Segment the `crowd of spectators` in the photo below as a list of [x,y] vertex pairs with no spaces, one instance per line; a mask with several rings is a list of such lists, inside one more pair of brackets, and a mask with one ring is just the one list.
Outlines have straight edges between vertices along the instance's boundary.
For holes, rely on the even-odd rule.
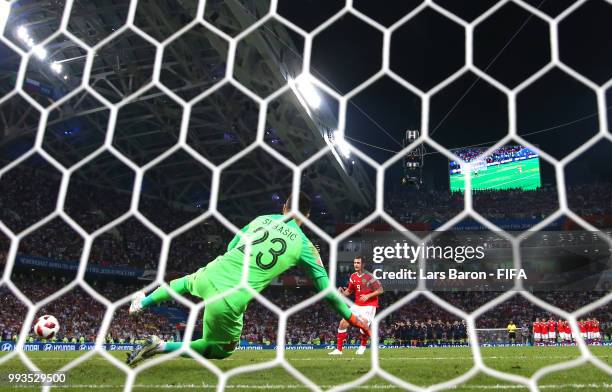
[[[147,270],[156,270],[161,249],[161,239],[133,216],[124,221],[108,229],[94,240],[89,257],[90,264],[106,267],[128,267]],[[232,233],[215,220],[211,218],[195,226],[189,230],[177,236],[172,240],[167,265],[167,271],[190,272],[198,268],[218,255],[232,238]],[[48,258],[56,260],[75,262],[80,260],[83,249],[83,238],[61,218],[56,218],[26,236],[20,243],[17,254]],[[22,224],[26,226],[43,217],[40,213],[34,213],[35,219],[28,215],[31,211],[26,206],[16,207],[14,201],[19,198],[15,195],[6,197],[0,197],[0,206],[3,222],[12,229],[21,230]],[[176,228],[196,217],[198,214],[177,208],[174,212],[160,209],[167,212],[162,216],[157,214],[157,218],[166,223],[161,228]],[[102,210],[90,209],[85,206],[76,220],[86,228],[92,229],[108,223],[109,219]],[[115,199],[107,193],[93,192],[88,194],[89,206],[98,205],[96,199]],[[0,255],[3,262],[9,246],[9,240],[2,235],[0,239]],[[142,203],[150,207],[149,202]]]
[[[61,177],[57,173],[27,165],[21,165],[5,173],[1,180],[4,191],[0,198],[0,217],[7,226],[17,232],[22,231],[54,210]],[[127,212],[132,195],[128,188],[119,190],[110,186],[95,186],[85,183],[75,174],[71,181],[64,210],[89,233]],[[521,190],[474,191],[474,206],[477,211],[492,219],[541,218],[547,216],[557,208],[557,191],[555,186],[546,186],[529,191]],[[432,190],[412,191],[401,188],[385,193],[385,208],[390,214],[403,223],[446,221],[464,209],[463,195],[442,190]],[[162,200],[145,189],[140,200],[139,209],[148,219],[165,232],[170,232],[200,215],[204,210],[195,206],[186,206]],[[612,212],[612,202],[608,196],[612,190],[612,183],[567,184],[567,193],[570,208],[579,215],[606,214]],[[353,208],[341,216],[335,216],[333,223],[354,223],[363,217],[362,211]],[[516,147],[503,147],[496,156],[503,157],[514,154],[520,154],[529,150]],[[314,215],[313,220],[325,221],[326,215]],[[173,195],[167,195],[166,200],[174,200]]]
[[[464,320],[449,312],[422,295],[394,312],[380,323],[380,333],[381,339],[396,337],[406,325],[414,327],[418,337],[422,333],[431,340],[427,325],[430,319],[436,325],[440,324],[447,339],[465,339]],[[324,301],[320,301],[291,316],[287,321],[286,341],[296,344],[318,341],[322,343],[329,343],[336,339],[339,318]],[[536,317],[559,318],[537,307],[520,295],[516,295],[477,318],[476,327],[480,329],[488,329],[505,328],[511,319],[520,327],[530,328],[531,323]],[[250,305],[245,316],[243,339],[249,342],[276,342],[278,316],[254,300]],[[536,293],[540,298],[565,310],[572,311],[596,300],[604,293],[600,292],[554,292],[550,293]],[[467,312],[471,312],[501,294],[500,292],[480,292],[442,292],[437,294],[449,303]],[[282,309],[288,308],[305,300],[314,294],[313,290],[277,287],[272,287],[264,291],[264,295]],[[612,334],[612,305],[607,305],[593,312],[590,317],[597,317],[601,321],[603,333]],[[402,298],[407,292],[385,292],[381,299],[381,310]],[[434,331],[435,336],[443,336],[440,332]],[[359,332],[350,331],[356,338]]]
[[417,191],[406,188],[390,194],[385,195],[385,211],[391,216],[403,224],[420,223],[427,223],[437,221],[446,221],[458,214],[464,209],[463,195],[460,193],[456,193],[432,191]]
[[[4,191],[0,197],[0,220],[16,233],[21,231],[50,213],[55,207],[60,176],[22,165],[6,173],[0,180]],[[94,265],[156,270],[162,240],[135,218],[130,218],[95,238],[88,261]],[[171,241],[166,271],[177,274],[191,273],[221,253],[234,235],[212,217],[177,236]],[[541,219],[556,209],[557,194],[555,187],[543,187],[533,191],[506,190],[500,191],[475,191],[473,198],[475,209],[486,217],[496,219],[519,218]],[[131,196],[129,192],[78,184],[70,186],[65,211],[88,232],[92,232],[127,211]],[[463,196],[459,193],[405,190],[385,197],[386,211],[403,223],[434,222],[448,220],[463,210]],[[63,220],[56,218],[24,238],[19,245],[18,254],[67,261],[80,260],[84,240]],[[59,318],[65,335],[93,337],[105,313],[105,308],[81,290],[75,290],[40,310],[40,314],[49,313]],[[287,342],[334,341],[338,318],[325,304],[319,302],[302,313],[290,317],[287,332]],[[381,323],[381,336],[393,336],[402,325],[427,323],[430,318],[446,325],[461,324],[461,320],[420,296]],[[612,209],[612,184],[569,185],[567,193],[570,208],[579,215],[609,214]],[[197,217],[204,210],[176,205],[145,195],[140,202],[141,212],[164,232],[168,233]],[[116,339],[128,340],[156,333],[172,335],[175,329],[164,317],[150,312],[138,321],[128,318],[124,308],[117,312],[109,333]],[[546,316],[521,297],[516,296],[500,306],[496,313],[488,313],[478,321],[481,328],[503,327],[510,317],[521,323],[528,323],[536,317]],[[244,339],[252,342],[275,341],[277,328],[276,316],[260,304],[253,302],[245,316]],[[17,275],[10,276],[29,298],[38,302],[66,284],[66,280]],[[4,338],[18,331],[26,310],[4,288],[1,293],[3,306],[0,329]],[[269,290],[268,298],[284,309],[312,296],[312,289],[274,287]],[[558,295],[546,294],[544,299],[565,309],[574,309],[594,300],[593,294],[572,292]],[[475,308],[494,294],[460,292],[440,295],[458,307]],[[93,281],[92,286],[102,294],[114,299],[125,296],[140,288],[136,283],[129,284]],[[8,247],[8,240],[0,233],[0,265],[4,262]],[[327,259],[328,250],[325,242],[316,240],[312,233],[307,233],[320,249],[323,259]],[[383,298],[383,304],[393,303],[405,293],[387,292]],[[525,152],[514,148],[504,148],[495,153],[501,157]],[[596,316],[609,326],[610,314],[609,307]],[[290,274],[303,276],[302,269],[293,269]],[[348,219],[359,220],[359,216],[351,213]]]
[[19,245],[18,254],[30,256],[50,258],[55,260],[72,261],[79,261],[83,247],[83,241],[82,237],[60,218],[55,218],[23,238]]
[[0,187],[2,191],[0,195],[0,220],[8,227],[16,233],[21,232],[47,215],[55,209],[60,182],[61,178],[56,174],[50,174],[48,170],[39,170],[27,165],[21,165],[5,173],[0,179]]
[[157,263],[161,249],[161,239],[145,227],[141,222],[134,218],[130,218],[119,225],[112,228],[96,238],[93,244],[89,258],[89,263],[100,265],[104,267],[108,266],[117,267],[129,267],[143,269],[156,269]]
[[553,213],[558,207],[557,189],[553,187],[547,186],[534,190],[509,189],[505,190],[478,190],[473,193],[473,205],[475,210],[480,213],[486,218],[491,220],[514,219],[539,220],[543,219]]
[[[488,219],[492,220],[513,219],[529,219],[540,220],[548,216],[558,209],[558,194],[555,186],[544,186],[535,190],[508,189],[504,190],[473,190],[473,203],[474,209]],[[401,223],[416,223],[445,222],[464,210],[464,196],[458,192],[451,193],[446,191],[418,191],[406,189],[397,192],[385,195],[385,210],[393,217]],[[586,217],[593,215],[608,215],[612,213],[612,200],[609,196],[612,191],[612,183],[594,183],[586,185],[568,185],[566,193],[569,207],[572,211],[581,216]]]
[[[405,341],[413,340],[412,335],[419,341],[422,334],[430,341],[429,320],[440,327],[447,339],[458,339],[465,333],[460,327],[464,322],[461,318],[447,311],[424,296],[419,296],[394,312],[380,323],[380,339],[401,337]],[[79,339],[83,336],[86,341],[94,340],[107,309],[81,288],[75,288],[40,309],[36,315],[51,314],[60,320],[61,328],[58,338]],[[289,317],[287,324],[286,342],[296,344],[314,342],[328,343],[335,340],[339,318],[324,301],[320,301]],[[153,334],[171,337],[176,336],[178,323],[173,323],[158,311],[147,310],[142,316],[134,318],[127,315],[127,305],[119,308],[113,316],[108,334],[115,342],[137,340]],[[516,295],[483,314],[476,322],[476,327],[481,329],[504,328],[511,319],[520,327],[529,327],[536,317],[558,317],[537,307],[520,295]],[[275,344],[278,328],[278,316],[259,302],[253,300],[246,311],[242,338],[247,342]],[[5,287],[1,287],[0,295],[4,309],[0,318],[0,334],[5,340],[19,333],[27,308]],[[18,284],[28,282],[22,292],[34,302],[42,300],[66,285],[66,279],[48,277],[42,278],[23,275],[16,275],[13,280]],[[572,311],[599,298],[602,292],[551,292],[553,293],[534,293],[544,300],[564,310]],[[315,293],[312,287],[293,288],[278,286],[272,286],[261,293],[281,309],[286,309],[307,299]],[[439,292],[439,297],[468,313],[501,294],[497,292]],[[127,296],[139,288],[133,284],[102,280],[90,282],[91,286],[102,295]],[[612,333],[612,305],[606,305],[591,313],[588,317],[595,317],[600,320],[604,335]],[[385,292],[381,300],[381,310],[402,298],[407,292]],[[169,302],[163,306],[178,308],[177,303]],[[434,328],[433,333],[438,338],[442,335]],[[195,330],[200,331],[202,327],[199,323]],[[352,332],[356,337],[358,331]]]
[[[161,239],[134,218],[129,219],[103,233],[94,240],[88,260],[88,264],[106,267],[124,267],[156,271],[161,249]],[[207,219],[172,239],[170,246],[166,269],[172,276],[193,272],[224,252],[234,234],[214,219]],[[75,262],[80,260],[83,248],[83,239],[67,224],[61,218],[56,218],[27,236],[21,241],[18,250],[18,255],[41,257],[64,261]],[[313,240],[326,260],[329,248],[325,242]],[[1,241],[0,246],[0,257],[8,251],[8,241]],[[295,270],[297,275],[303,276],[303,272]]]
[[[55,207],[60,176],[22,164],[6,173],[1,180],[4,191],[0,198],[0,218],[12,230],[19,232],[49,214]],[[90,259],[92,263],[147,268],[153,268],[158,258],[159,238],[134,219],[109,229],[94,245]],[[542,219],[556,210],[558,197],[556,187],[545,186],[535,190],[528,191],[520,190],[475,191],[473,195],[474,209],[489,219]],[[419,223],[432,224],[445,222],[464,210],[463,194],[445,191],[400,189],[385,195],[385,210],[403,224]],[[77,178],[71,182],[64,210],[90,233],[127,211],[131,196],[129,192],[80,184]],[[173,241],[169,267],[176,265],[179,271],[189,271],[214,257],[223,247],[214,240],[228,241],[233,234],[212,218],[178,236]],[[52,255],[60,259],[79,260],[82,242],[71,228],[59,218],[25,238],[38,237],[20,247],[19,252],[48,257]],[[568,185],[567,194],[570,208],[580,216],[611,214],[612,210],[612,183],[594,183],[587,185]],[[200,215],[204,210],[169,203],[143,194],[139,208],[146,217],[165,232],[170,232]],[[363,217],[354,211],[345,216],[347,223],[356,223]],[[507,147],[511,150],[500,155],[513,153],[512,147]],[[318,217],[314,214],[312,220],[317,222]]]
[[[514,146],[504,146],[497,149],[484,159],[487,163],[499,162],[507,159],[523,157],[527,157],[536,154],[528,148],[518,145]],[[463,162],[471,162],[480,158],[482,158],[482,154],[486,152],[487,148],[465,148],[461,149],[453,150],[453,153],[459,157]],[[458,167],[458,163],[453,161],[451,164],[451,168]]]
[[233,237],[233,233],[231,232],[214,219],[209,219],[202,222],[176,237],[172,241],[170,247],[167,265],[167,270],[185,273],[190,273],[200,268],[205,264],[211,261],[226,250],[227,245]]
[[26,306],[20,301],[4,286],[0,286],[0,301],[2,305],[2,310],[0,313],[0,340],[10,340],[13,336],[15,334],[19,332],[27,311]]
[[609,196],[612,195],[612,183],[608,182],[601,182],[600,183],[573,185],[568,187],[566,194],[568,199],[568,207],[578,214],[582,216],[610,214],[612,210],[612,198]]
[[[48,314],[55,316],[59,320],[61,328],[56,338],[60,342],[65,336],[70,342],[74,337],[78,342],[82,338],[87,342],[94,341],[106,312],[106,307],[96,300],[80,287],[76,287],[50,303],[46,304],[37,311],[35,318]],[[143,339],[152,334],[156,334],[164,336],[173,336],[175,329],[164,316],[147,310],[138,318],[128,316],[127,306],[122,306],[114,312],[107,336],[115,341],[123,340],[128,341]],[[2,314],[0,318],[0,336],[6,340],[12,339],[19,333],[27,312],[26,306],[3,285],[0,289],[0,297],[2,305]],[[35,303],[43,300],[67,285],[67,279],[54,276],[37,277],[24,274],[13,275],[12,280],[20,289],[25,296]],[[136,285],[109,281],[93,281],[91,287],[104,296],[128,296],[137,289]],[[33,334],[29,335],[34,338]]]

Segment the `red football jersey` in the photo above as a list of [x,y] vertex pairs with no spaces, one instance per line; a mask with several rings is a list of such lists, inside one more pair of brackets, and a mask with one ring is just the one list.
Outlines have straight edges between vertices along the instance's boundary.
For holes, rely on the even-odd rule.
[[541,327],[540,322],[533,322],[533,333],[541,333]]
[[550,332],[555,332],[555,330],[557,326],[557,322],[553,321],[549,321],[548,324],[549,333]]
[[587,332],[586,327],[586,323],[584,322],[578,322],[580,332],[582,333],[586,333]]
[[592,332],[600,332],[600,326],[598,321],[592,321]]
[[373,306],[378,307],[379,305],[378,296],[373,297],[366,301],[361,301],[360,296],[372,293],[381,287],[380,282],[373,275],[366,271],[364,271],[360,276],[356,273],[354,273],[350,276],[348,288],[350,292],[355,294],[355,304],[361,306]]
[[546,322],[541,322],[541,333],[544,334],[548,334],[548,323]]

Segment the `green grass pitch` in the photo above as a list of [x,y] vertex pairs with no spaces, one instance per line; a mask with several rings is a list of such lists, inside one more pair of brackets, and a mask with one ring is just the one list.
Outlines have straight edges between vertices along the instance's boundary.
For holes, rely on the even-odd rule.
[[[485,190],[500,190],[513,188],[517,188],[525,190],[533,190],[540,187],[540,174],[539,159],[534,158],[526,160],[488,167],[487,170],[480,170],[477,176],[472,175],[472,189]],[[459,191],[465,188],[465,174],[454,174],[450,176],[450,185],[451,191]],[[522,167],[522,173],[519,172],[519,167]]]
[[[379,351],[381,368],[393,375],[420,386],[425,386],[447,381],[468,371],[473,365],[470,348],[421,348],[417,349],[384,349]],[[356,356],[353,350],[346,350],[343,356],[329,357],[326,350],[285,351],[288,362],[324,389],[354,380],[369,371],[371,360],[370,355]],[[142,372],[137,376],[133,391],[143,391],[215,390],[217,381],[215,376],[192,359],[176,358]],[[542,367],[576,358],[580,354],[576,347],[497,347],[493,348],[481,348],[484,363],[493,369],[529,377]],[[121,391],[125,380],[125,374],[116,368],[98,354],[67,373],[67,383],[51,390],[88,391]],[[590,363],[568,370],[552,373],[539,380],[541,390],[570,391],[612,390],[612,378]],[[227,391],[276,390],[307,391],[305,387],[282,368],[276,368],[234,376],[228,380]],[[239,351],[226,360],[212,362],[223,371],[246,365],[250,365],[272,360],[276,354],[273,350],[263,351]],[[456,391],[509,390],[527,391],[527,388],[491,377],[485,374],[478,374],[467,382],[456,387]],[[37,352],[27,354],[43,371],[52,372],[85,352]],[[7,373],[25,372],[25,367],[20,360],[14,358],[0,366],[0,391],[33,391],[41,388],[16,388],[7,384]],[[377,376],[356,390],[371,390],[400,391],[398,387],[382,378]],[[607,364],[612,366],[612,347],[592,347],[591,352]],[[122,360],[126,352],[111,352]]]

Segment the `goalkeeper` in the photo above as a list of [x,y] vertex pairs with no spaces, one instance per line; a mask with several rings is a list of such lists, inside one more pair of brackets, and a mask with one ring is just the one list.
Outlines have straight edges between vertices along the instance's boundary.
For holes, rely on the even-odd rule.
[[[297,219],[291,219],[284,223],[283,218],[290,213],[291,195],[283,207],[283,215],[266,215],[255,218],[240,231],[252,239],[251,252],[248,262],[248,284],[258,293],[268,286],[272,280],[290,268],[298,264],[305,268],[318,291],[326,289],[329,284],[327,273],[316,249],[300,228],[301,222]],[[199,354],[208,359],[221,359],[229,357],[234,351],[239,342],[243,326],[243,316],[252,297],[248,291],[243,288],[205,306],[202,338],[191,342],[190,347]],[[238,233],[228,245],[227,252],[194,273],[170,282],[171,289],[179,294],[188,293],[205,300],[239,285],[242,277],[245,247],[245,239]],[[155,336],[150,336],[142,347],[128,354],[127,364],[132,366],[141,361],[157,354],[175,351],[181,347],[182,342],[165,342]],[[159,287],[146,297],[143,292],[135,293],[129,309],[129,314],[137,314],[147,307],[172,299],[168,289]],[[369,336],[370,332],[366,323],[353,314],[337,293],[333,290],[325,298],[335,311],[352,325],[363,330]],[[310,212],[310,199],[303,193],[299,194],[299,210],[307,218]]]

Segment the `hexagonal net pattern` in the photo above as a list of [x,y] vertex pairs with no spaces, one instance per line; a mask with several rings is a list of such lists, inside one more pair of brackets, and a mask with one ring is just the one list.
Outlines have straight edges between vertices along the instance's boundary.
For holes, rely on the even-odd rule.
[[[404,228],[383,210],[384,175],[386,170],[406,153],[425,141],[455,161],[461,160],[430,137],[429,118],[430,98],[469,70],[504,93],[508,98],[509,131],[506,137],[490,148],[488,153],[513,140],[528,146],[556,168],[560,209],[531,229],[540,230],[564,213],[592,232],[597,229],[568,209],[563,167],[602,139],[612,140],[608,129],[605,90],[612,85],[612,80],[600,86],[561,61],[559,53],[558,27],[561,22],[584,4],[587,0],[578,1],[554,18],[521,0],[502,0],[473,21],[467,22],[431,0],[427,0],[389,27],[385,27],[353,7],[353,0],[347,0],[343,9],[308,33],[277,13],[278,1],[272,0],[268,12],[257,22],[235,36],[230,36],[205,20],[206,0],[199,0],[196,19],[160,42],[146,33],[134,23],[138,0],[131,0],[125,24],[91,47],[69,31],[67,24],[75,1],[66,0],[58,30],[27,52],[2,36],[2,41],[22,57],[15,88],[0,99],[0,104],[16,96],[22,97],[42,114],[34,145],[29,151],[0,170],[0,177],[35,154],[39,154],[63,174],[56,207],[53,213],[19,234],[14,233],[1,221],[0,228],[11,241],[7,264],[0,284],[5,284],[29,309],[20,334],[16,350],[0,359],[0,365],[17,355],[32,371],[39,370],[24,353],[23,347],[36,312],[42,307],[79,285],[107,308],[94,350],[66,365],[62,370],[69,370],[98,352],[128,375],[125,390],[130,390],[138,373],[143,369],[169,359],[163,356],[137,369],[131,369],[103,350],[104,336],[109,327],[114,310],[127,302],[129,297],[112,303],[90,287],[84,280],[87,261],[94,239],[108,228],[132,216],[136,217],[162,239],[162,252],[155,282],[148,288],[163,284],[170,242],[176,236],[213,215],[229,230],[238,234],[238,229],[217,211],[220,176],[223,170],[259,146],[293,171],[293,213],[305,219],[297,210],[301,173],[308,165],[330,151],[330,145],[299,165],[294,164],[264,142],[265,115],[270,102],[292,88],[286,84],[263,100],[233,78],[238,42],[252,32],[273,18],[292,28],[304,38],[303,70],[313,83],[339,102],[339,135],[344,135],[346,111],[349,100],[382,77],[388,76],[422,99],[421,134],[419,139],[388,161],[381,165],[347,143],[345,147],[377,169],[376,210],[370,216],[334,239],[306,220],[306,224],[319,236],[331,244],[330,271],[336,271],[337,253],[333,250],[340,242],[366,225],[375,217],[381,217],[400,230]],[[476,318],[509,298],[508,292],[468,314],[437,297],[421,284],[419,293],[413,292],[378,315],[373,324],[372,349],[372,365],[369,372],[353,382],[336,387],[337,390],[349,390],[377,375],[406,390],[437,390],[452,387],[468,380],[479,372],[504,380],[524,385],[538,391],[537,382],[546,374],[590,362],[612,376],[612,368],[591,354],[579,333],[577,340],[581,355],[578,359],[546,367],[537,372],[530,378],[504,373],[493,369],[483,363],[475,327]],[[408,383],[389,374],[380,367],[378,347],[378,327],[380,320],[421,293],[443,308],[466,319],[475,366],[466,373],[450,381],[424,388]],[[553,68],[557,67],[596,93],[599,119],[599,133],[565,158],[558,160],[531,145],[517,134],[516,98],[518,94]],[[473,37],[476,26],[509,2],[547,22],[550,30],[551,61],[536,73],[511,90],[476,66],[473,60]],[[427,7],[465,28],[465,66],[428,91],[423,91],[400,77],[389,68],[391,33]],[[168,234],[158,228],[138,210],[144,172],[172,154],[181,148],[212,172],[212,192],[207,213]],[[56,217],[61,217],[85,240],[76,280],[48,298],[34,304],[17,289],[10,279],[10,272],[15,262],[18,244],[24,237]],[[367,80],[343,96],[309,74],[313,38],[347,13],[382,32],[383,38],[383,55],[382,68]],[[260,108],[256,142],[220,165],[213,164],[187,144],[187,133],[190,115],[194,102],[215,92],[224,83],[229,83],[257,102]],[[109,152],[135,173],[134,190],[129,211],[92,233],[86,231],[64,211],[70,177],[77,170],[105,152]],[[112,144],[118,110],[132,98],[153,86],[164,92],[185,109],[178,142],[166,152],[143,166],[137,166]],[[163,49],[198,23],[228,42],[225,76],[194,99],[187,101],[160,82]],[[105,105],[110,111],[108,132],[102,145],[68,170],[43,148],[43,132],[51,111],[84,91]],[[113,102],[90,86],[90,76],[96,52],[128,29],[140,40],[155,47],[156,54],[151,80],[117,102]],[[83,75],[79,88],[45,108],[23,90],[27,61],[37,53],[37,49],[62,35],[77,43],[87,52]],[[278,352],[274,360],[262,364],[243,366],[224,373],[210,362],[194,354],[195,358],[219,378],[218,390],[224,390],[230,376],[280,366],[314,392],[322,389],[286,361],[284,356],[285,338],[288,317],[310,305],[335,288],[330,286],[326,291],[284,311],[251,289],[244,278],[239,288],[250,290],[258,301],[278,315]],[[569,320],[573,332],[579,332],[577,318],[612,300],[610,293],[596,301],[570,313],[556,307],[523,290],[522,283],[517,277],[514,288],[534,304]],[[467,174],[464,212],[438,229],[447,230],[468,214],[490,230],[503,231],[472,209],[471,180]],[[189,342],[195,323],[195,315],[202,305],[194,305],[175,294],[177,300],[192,310],[184,340]],[[506,235],[514,249],[514,268],[521,268],[518,248],[523,238]],[[185,344],[178,354],[191,351]],[[421,242],[414,234],[406,233],[409,238]]]

